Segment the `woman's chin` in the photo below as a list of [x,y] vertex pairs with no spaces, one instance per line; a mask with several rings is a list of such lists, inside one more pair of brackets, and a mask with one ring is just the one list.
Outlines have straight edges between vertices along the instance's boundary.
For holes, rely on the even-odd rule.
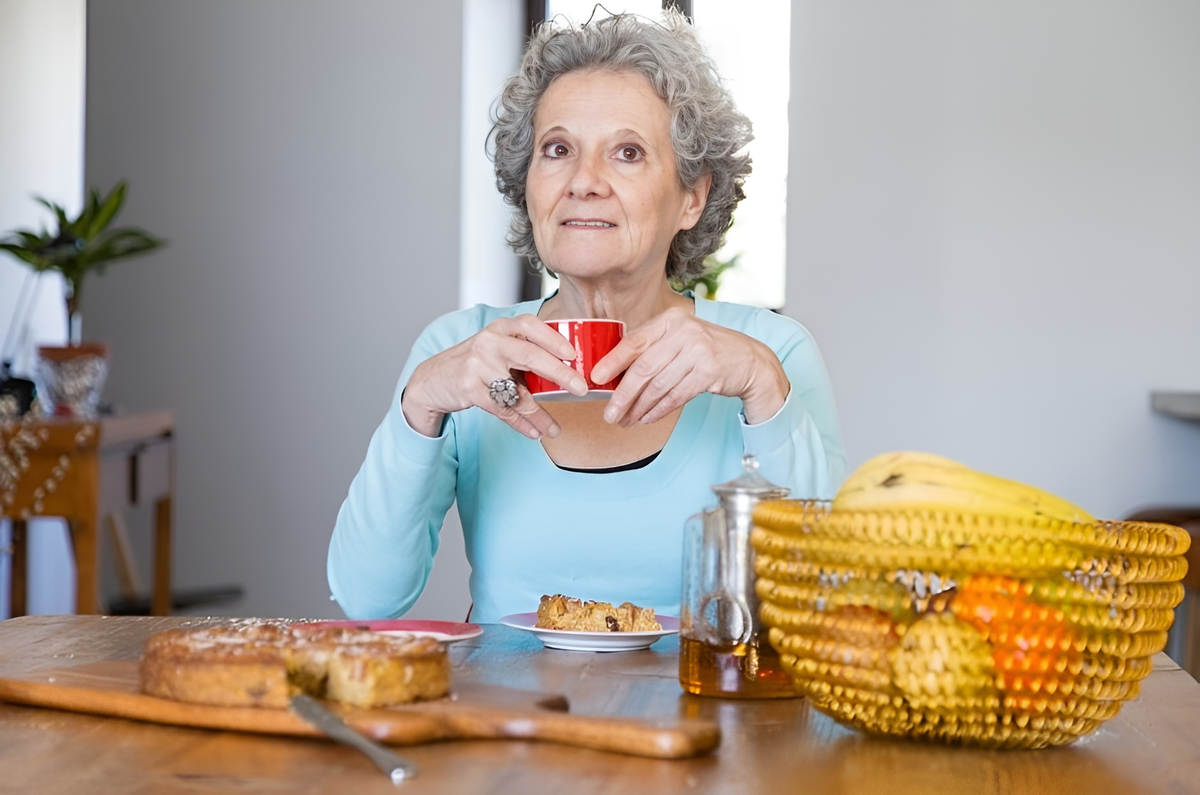
[[563,277],[576,280],[600,280],[618,277],[626,273],[627,269],[610,259],[601,260],[589,259],[576,259],[548,267],[561,278]]

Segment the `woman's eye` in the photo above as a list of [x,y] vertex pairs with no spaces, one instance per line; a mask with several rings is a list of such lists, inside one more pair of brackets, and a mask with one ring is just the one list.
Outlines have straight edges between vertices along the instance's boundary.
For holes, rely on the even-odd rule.
[[627,161],[637,161],[641,156],[641,150],[634,146],[626,146],[621,148],[619,154],[621,159]]
[[556,158],[566,157],[569,153],[569,149],[566,145],[559,143],[552,143],[545,146],[544,154],[549,157]]

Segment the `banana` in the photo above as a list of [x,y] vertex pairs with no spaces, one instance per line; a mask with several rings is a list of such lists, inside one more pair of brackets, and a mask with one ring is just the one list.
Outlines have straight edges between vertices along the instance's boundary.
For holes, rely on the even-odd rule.
[[944,510],[969,512],[1015,518],[1033,518],[1041,516],[1067,522],[1095,522],[1094,518],[1080,507],[1041,489],[974,470],[950,459],[923,452],[896,452],[878,456],[865,463],[850,476],[834,498],[833,511]]

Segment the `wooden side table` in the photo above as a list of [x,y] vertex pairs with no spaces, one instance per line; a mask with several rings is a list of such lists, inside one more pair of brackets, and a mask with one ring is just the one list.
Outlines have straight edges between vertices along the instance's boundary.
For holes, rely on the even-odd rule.
[[1171,524],[1182,528],[1188,532],[1191,538],[1191,545],[1185,554],[1188,566],[1187,571],[1182,581],[1185,591],[1183,602],[1175,609],[1175,620],[1171,627],[1167,650],[1181,667],[1200,681],[1200,505],[1188,506],[1164,506],[1144,508],[1127,518],[1131,521],[1139,521]]
[[0,493],[0,517],[12,519],[10,614],[14,617],[25,614],[27,582],[27,520],[36,517],[63,517],[68,523],[77,573],[76,611],[81,614],[100,613],[99,572],[99,542],[101,509],[154,500],[154,568],[151,611],[154,615],[169,615],[170,609],[172,499],[174,491],[173,415],[168,411],[149,411],[109,417],[87,422],[48,418],[34,422],[0,425],[0,442],[11,459],[26,457],[13,489]]

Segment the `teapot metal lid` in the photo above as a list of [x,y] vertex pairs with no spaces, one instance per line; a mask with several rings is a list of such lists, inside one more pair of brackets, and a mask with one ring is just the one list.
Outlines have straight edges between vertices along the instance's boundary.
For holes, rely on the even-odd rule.
[[758,473],[759,463],[753,454],[745,454],[742,459],[742,463],[745,473],[729,481],[712,486],[712,490],[721,497],[743,494],[752,496],[762,499],[779,499],[785,497],[790,493],[790,489],[775,485]]

